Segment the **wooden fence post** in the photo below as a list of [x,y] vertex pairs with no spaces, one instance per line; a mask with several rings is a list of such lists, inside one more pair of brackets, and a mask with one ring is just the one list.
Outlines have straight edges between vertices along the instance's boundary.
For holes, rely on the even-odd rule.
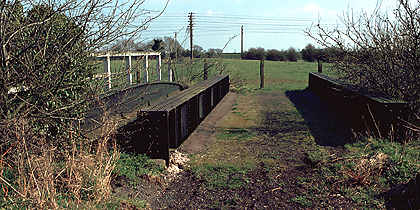
[[321,73],[322,73],[322,61],[321,63],[320,59],[318,59],[318,72]]
[[139,84],[141,83],[141,67],[139,63],[140,62],[142,61],[142,57],[136,57],[136,83]]
[[173,80],[173,73],[171,69],[171,57],[169,57],[168,62],[168,76],[169,82],[172,82]]
[[260,64],[260,89],[264,88],[264,59],[261,59]]
[[111,56],[107,55],[104,61],[104,69],[106,74],[107,84],[108,84],[108,88],[110,91],[112,87],[111,78]]
[[208,64],[206,60],[204,60],[204,67],[203,76],[203,80],[207,80],[208,78]]

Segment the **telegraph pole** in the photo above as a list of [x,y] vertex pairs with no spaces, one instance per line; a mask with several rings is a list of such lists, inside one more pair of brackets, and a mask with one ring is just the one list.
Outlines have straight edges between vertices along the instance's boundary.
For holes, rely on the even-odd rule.
[[175,64],[173,65],[173,69],[170,71],[172,71],[173,81],[177,78],[175,76],[176,72],[176,66],[178,62],[178,54],[179,46],[177,46],[177,32],[175,32],[174,37],[175,53]]
[[177,32],[175,32],[174,38],[175,52],[175,60],[177,64],[177,58],[178,54],[176,53],[178,53],[177,38]]
[[244,39],[243,34],[243,24],[241,27],[241,60],[243,56],[243,37]]
[[191,13],[193,12],[189,13],[189,28],[190,32],[189,30],[190,34],[190,53],[191,51],[190,59],[193,60],[193,13]]

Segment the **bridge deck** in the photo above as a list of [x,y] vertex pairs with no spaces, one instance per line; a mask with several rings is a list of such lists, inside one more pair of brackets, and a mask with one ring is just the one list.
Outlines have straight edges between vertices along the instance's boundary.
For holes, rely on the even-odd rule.
[[178,148],[182,143],[194,130],[198,125],[210,112],[217,104],[229,91],[229,76],[218,76],[210,80],[203,81],[164,100],[154,105],[141,109],[136,119],[131,122],[123,128],[121,133],[125,133],[124,138],[134,144],[136,152],[148,154],[151,158],[158,158],[165,159],[169,165],[169,148]]

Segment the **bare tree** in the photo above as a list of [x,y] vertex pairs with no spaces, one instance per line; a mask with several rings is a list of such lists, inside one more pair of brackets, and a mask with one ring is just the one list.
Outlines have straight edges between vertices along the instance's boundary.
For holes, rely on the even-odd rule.
[[[118,153],[108,151],[106,145],[112,132],[104,130],[94,145],[90,144],[92,140],[84,135],[77,123],[84,118],[91,100],[98,96],[92,76],[96,70],[89,58],[96,50],[106,48],[116,40],[131,40],[147,29],[148,23],[160,15],[143,8],[144,0],[5,0],[0,3],[0,152],[2,154],[0,162],[0,184],[10,189],[8,200],[30,200],[36,208],[57,208],[56,196],[59,191],[71,192],[76,200],[81,199],[82,192],[98,202],[109,194],[109,178]],[[14,179],[8,179],[2,175],[4,170],[15,173]],[[112,124],[104,122],[104,129],[114,129]],[[87,161],[94,156],[89,165],[81,165],[75,163]],[[82,179],[74,179],[78,176],[85,177]]]
[[391,15],[381,11],[380,1],[378,1],[378,8],[371,14],[363,13],[359,15],[355,15],[352,11],[345,13],[342,19],[345,28],[331,28],[325,27],[321,24],[314,26],[307,30],[306,34],[314,39],[321,45],[330,49],[334,49],[335,55],[328,59],[333,62],[335,70],[339,72],[342,78],[351,82],[366,90],[380,92],[389,96],[407,101],[411,104],[414,120],[418,120],[420,102],[420,0],[413,1],[407,0],[396,0],[396,6]]

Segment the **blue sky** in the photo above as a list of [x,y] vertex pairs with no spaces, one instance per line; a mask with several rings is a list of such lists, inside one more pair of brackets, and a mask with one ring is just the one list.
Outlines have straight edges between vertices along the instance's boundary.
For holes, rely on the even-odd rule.
[[[313,40],[305,35],[303,31],[320,20],[321,24],[325,24],[332,27],[341,23],[340,19],[344,12],[352,10],[357,13],[363,11],[372,12],[378,4],[377,0],[171,0],[164,14],[155,21],[151,23],[147,31],[142,33],[142,40],[147,41],[157,37],[174,36],[174,32],[178,32],[178,41],[182,43],[185,49],[189,47],[186,31],[188,12],[194,12],[194,44],[198,44],[205,49],[214,48],[223,48],[230,38],[240,34],[240,26],[244,25],[244,50],[254,47],[262,47],[266,49],[287,49],[291,46],[301,50],[309,43],[315,44]],[[157,11],[162,9],[167,0],[146,0],[143,8]],[[236,36],[225,48],[225,52],[240,52],[240,36]],[[395,6],[395,0],[380,0],[381,8],[388,11]]]

